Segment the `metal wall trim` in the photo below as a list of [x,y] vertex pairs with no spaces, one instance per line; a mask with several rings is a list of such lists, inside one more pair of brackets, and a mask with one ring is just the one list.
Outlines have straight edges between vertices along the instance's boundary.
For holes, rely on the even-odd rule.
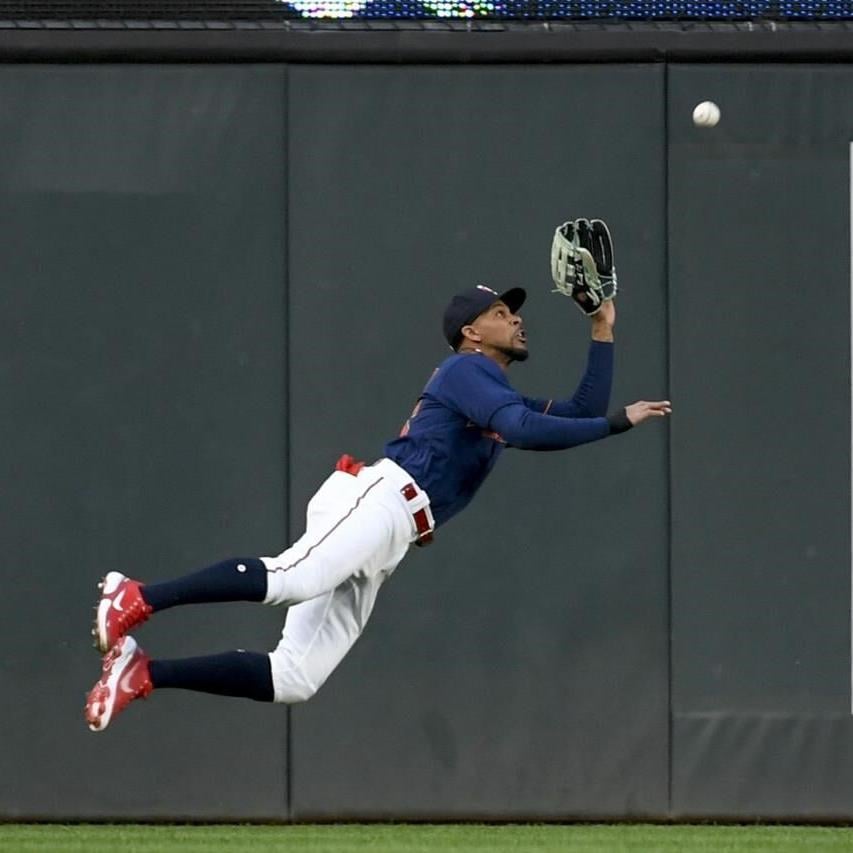
[[256,62],[339,63],[470,63],[707,61],[746,62],[814,62],[847,61],[853,59],[853,30],[844,25],[807,25],[776,29],[763,25],[750,30],[750,24],[701,24],[692,28],[676,24],[671,31],[658,26],[583,27],[541,23],[465,31],[338,29],[162,29],[151,27],[136,29],[92,28],[0,27],[0,62]]

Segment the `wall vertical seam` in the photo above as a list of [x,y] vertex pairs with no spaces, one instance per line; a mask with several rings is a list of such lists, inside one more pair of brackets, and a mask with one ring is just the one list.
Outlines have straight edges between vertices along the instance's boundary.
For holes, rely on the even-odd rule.
[[[291,443],[292,427],[290,394],[291,346],[290,256],[290,199],[289,195],[290,181],[290,68],[285,63],[282,67],[282,153],[284,160],[282,171],[282,202],[284,213],[284,232],[282,236],[283,260],[283,299],[284,320],[282,324],[283,336],[283,409],[284,439],[283,456],[285,474],[283,480],[285,531],[285,541],[290,541],[291,512]],[[292,707],[288,704],[285,715],[285,761],[284,776],[285,798],[284,804],[286,821],[293,821],[293,766]]]
[[[848,224],[849,242],[849,260],[848,279],[850,283],[849,291],[850,333],[848,356],[850,371],[850,410],[851,416],[850,425],[851,437],[850,446],[853,448],[853,140],[849,146],[848,164],[849,198],[847,208],[849,220]],[[849,542],[851,562],[849,604],[850,608],[849,631],[850,678],[848,687],[850,692],[848,707],[853,716],[853,450],[851,454],[850,498],[849,517],[851,519],[850,538]]]
[[[666,609],[667,667],[667,817],[673,818],[673,635],[673,565],[672,455],[671,425],[668,421],[666,432],[666,520],[667,538],[666,561],[667,603]],[[663,180],[664,204],[664,284],[665,306],[665,385],[668,399],[672,399],[671,379],[672,375],[672,334],[671,319],[672,315],[670,269],[670,188],[669,184],[670,164],[670,135],[669,122],[670,108],[669,85],[670,63],[665,61],[663,77],[663,150],[664,167]]]

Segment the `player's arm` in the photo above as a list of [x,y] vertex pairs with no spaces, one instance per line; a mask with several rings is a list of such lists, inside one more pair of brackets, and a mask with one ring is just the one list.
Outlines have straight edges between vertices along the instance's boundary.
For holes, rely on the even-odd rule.
[[583,418],[564,418],[533,412],[522,403],[506,405],[494,413],[490,420],[490,428],[501,435],[508,445],[521,449],[546,451],[566,449],[621,433],[653,417],[662,417],[671,413],[670,401],[639,401],[605,417]]
[[524,400],[507,382],[500,369],[483,356],[471,356],[457,362],[444,376],[437,391],[443,401],[480,427],[499,433],[508,445],[518,448],[536,450],[560,450],[597,440],[625,431],[656,413],[662,415],[670,412],[668,401],[650,403],[642,402],[618,411],[614,415],[589,418],[565,418],[534,412],[526,406]]
[[591,317],[591,339],[585,371],[576,390],[570,398],[563,400],[525,399],[525,404],[534,412],[567,418],[588,418],[605,416],[608,410],[612,385],[614,353],[613,338],[613,328],[615,321],[615,307],[612,300],[604,303],[598,313]]
[[591,317],[591,333],[592,341],[607,343],[613,343],[614,339],[613,330],[615,323],[616,311],[613,299],[603,302],[598,312]]

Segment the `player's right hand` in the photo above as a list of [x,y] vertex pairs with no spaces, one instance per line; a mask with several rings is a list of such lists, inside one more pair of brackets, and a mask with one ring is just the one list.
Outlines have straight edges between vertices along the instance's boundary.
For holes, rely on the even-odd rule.
[[672,413],[671,401],[639,401],[625,407],[626,415],[633,426],[637,425],[648,419],[656,417],[664,417]]

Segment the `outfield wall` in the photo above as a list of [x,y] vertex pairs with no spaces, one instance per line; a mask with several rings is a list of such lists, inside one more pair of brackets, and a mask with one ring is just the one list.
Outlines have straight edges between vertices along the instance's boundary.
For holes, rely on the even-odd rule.
[[[37,64],[0,66],[0,211],[4,248],[0,350],[2,504],[6,589],[0,610],[12,653],[2,661],[0,816],[7,818],[302,819],[853,818],[850,620],[850,159],[853,71],[842,65],[625,63],[603,65]],[[292,709],[162,690],[100,734],[86,731],[81,704],[99,666],[87,636],[97,578],[111,567],[155,581],[233,555],[276,552],[301,531],[305,503],[342,451],[373,459],[401,424],[435,364],[444,356],[439,317],[450,293],[473,283],[527,286],[531,360],[511,371],[516,386],[536,397],[571,393],[586,350],[586,323],[570,303],[549,294],[548,251],[554,225],[582,214],[606,217],[615,236],[620,285],[615,403],[670,396],[676,409],[671,422],[559,455],[508,452],[474,504],[404,562],[383,591],[366,634],[315,700]],[[284,612],[243,604],[166,612],[137,633],[152,656],[172,657],[275,645]],[[720,126],[700,131],[689,120],[694,103],[711,98],[723,108]]]

